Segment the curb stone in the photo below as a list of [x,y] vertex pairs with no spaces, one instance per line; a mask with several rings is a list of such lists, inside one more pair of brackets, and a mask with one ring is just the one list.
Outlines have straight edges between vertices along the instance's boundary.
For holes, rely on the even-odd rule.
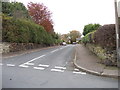
[[75,59],[74,57],[73,63],[75,66],[77,68],[81,70],[91,74],[94,75],[107,77],[113,78],[117,78],[118,80],[118,76],[114,75],[103,74],[105,73],[101,72],[102,73],[94,71],[93,71],[82,67],[78,65],[76,61],[77,61],[76,56],[76,52],[75,55]]

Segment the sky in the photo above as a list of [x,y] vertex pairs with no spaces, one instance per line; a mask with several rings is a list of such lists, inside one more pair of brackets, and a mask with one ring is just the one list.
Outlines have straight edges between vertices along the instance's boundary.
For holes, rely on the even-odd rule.
[[31,2],[43,3],[46,7],[47,6],[52,13],[52,17],[54,24],[54,28],[55,32],[62,34],[70,33],[68,32],[72,30],[77,30],[81,32],[82,34],[84,26],[91,23],[98,23],[102,25],[107,24],[114,24],[115,22],[115,17],[114,4],[114,0],[15,0],[23,3],[24,3],[26,7],[28,3]]

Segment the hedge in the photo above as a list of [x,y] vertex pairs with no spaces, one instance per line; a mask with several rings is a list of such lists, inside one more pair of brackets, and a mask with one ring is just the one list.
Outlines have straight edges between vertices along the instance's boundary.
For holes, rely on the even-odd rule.
[[[109,50],[115,50],[116,48],[116,37],[115,24],[108,24],[110,25],[105,25],[101,26],[96,30],[92,32],[89,33],[82,38],[82,42],[86,44],[86,43],[90,43],[98,45]],[[119,30],[120,30],[120,26],[119,25]],[[120,34],[120,33],[119,31],[119,36]]]
[[3,19],[2,26],[3,26],[2,33],[2,40],[5,42],[21,43],[35,43],[49,45],[56,43],[55,40],[57,40],[53,38],[51,34],[47,33],[42,26],[38,25],[33,22],[29,20],[21,19],[15,19],[11,17],[8,17],[3,15]]

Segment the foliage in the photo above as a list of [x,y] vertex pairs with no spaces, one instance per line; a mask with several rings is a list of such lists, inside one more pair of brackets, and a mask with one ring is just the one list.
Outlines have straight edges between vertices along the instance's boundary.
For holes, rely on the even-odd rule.
[[4,16],[3,19],[3,24],[2,22],[3,26],[2,35],[2,40],[6,42],[10,42],[21,43],[35,43],[48,45],[52,45],[57,43],[56,40],[58,40],[58,39],[54,37],[50,34],[46,32],[42,26],[35,24],[35,23],[28,20],[22,19],[16,19],[9,17]]
[[76,42],[76,38],[80,38],[81,36],[80,32],[76,30],[71,30],[73,31],[70,31],[69,35],[71,39],[71,42]]
[[12,3],[8,2],[2,2],[2,13],[3,13],[9,16],[13,16],[15,18],[30,18],[27,10],[23,3],[17,2],[10,2]]
[[97,30],[100,26],[100,24],[87,24],[89,25],[85,25],[83,30],[83,34],[84,36],[90,32]]
[[[100,27],[97,31],[96,33],[95,31],[95,36],[94,41],[95,39],[95,44],[98,44],[104,48],[107,47],[105,48],[111,49],[115,49],[116,47],[116,37],[115,24],[108,24],[110,25],[105,25]],[[120,36],[120,31],[119,33]],[[120,26],[119,29],[120,30]],[[119,40],[119,42],[120,42],[120,41]]]
[[89,33],[82,38],[82,42],[85,43],[94,43],[94,33],[97,31],[93,31]]
[[53,32],[53,23],[51,18],[51,14],[52,14],[45,5],[44,7],[44,4],[34,3],[33,3],[32,2],[28,4],[28,10],[30,15],[35,23],[43,26],[47,32]]
[[[105,25],[98,28],[98,30],[91,32],[86,35],[82,38],[82,42],[85,43],[92,43],[100,46],[109,50],[113,50],[116,49],[116,37],[115,24],[108,24],[110,25]],[[120,30],[120,25],[119,28]],[[120,31],[119,34],[120,36]]]

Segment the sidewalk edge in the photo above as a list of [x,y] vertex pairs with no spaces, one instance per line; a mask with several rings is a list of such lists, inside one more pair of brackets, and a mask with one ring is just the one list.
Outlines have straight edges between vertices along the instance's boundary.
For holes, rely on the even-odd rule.
[[116,75],[110,75],[102,73],[101,73],[87,69],[82,67],[77,64],[76,54],[75,52],[75,57],[73,61],[73,63],[75,66],[77,68],[90,74],[94,75],[107,77],[114,78],[118,78],[118,76]]

